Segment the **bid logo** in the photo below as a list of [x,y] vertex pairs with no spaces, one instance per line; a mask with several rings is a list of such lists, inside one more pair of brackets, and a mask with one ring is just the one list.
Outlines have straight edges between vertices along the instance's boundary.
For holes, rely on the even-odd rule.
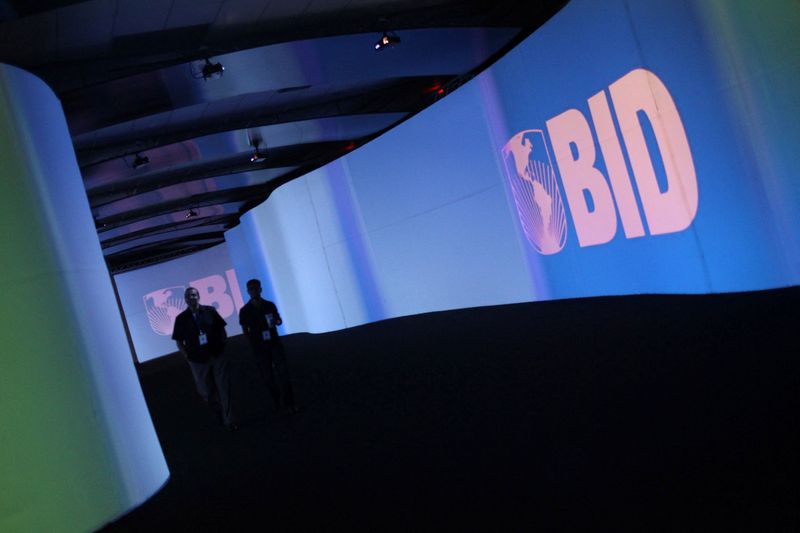
[[[635,69],[611,84],[608,89],[622,140],[618,138],[605,90],[587,99],[593,129],[583,112],[572,108],[546,121],[546,128],[580,247],[607,243],[617,234],[618,216],[627,239],[645,236],[644,222],[651,236],[685,230],[694,220],[698,205],[698,190],[695,169],[686,133],[674,101],[663,82],[653,73],[645,69]],[[525,130],[514,135],[502,149],[503,160],[520,221],[527,239],[538,252],[545,255],[555,254],[565,247],[567,236],[567,223],[565,206],[548,149],[544,130]],[[659,184],[640,120],[642,113],[651,124],[666,177],[665,187]],[[642,219],[622,148],[624,144],[644,214]],[[596,165],[595,133],[608,176],[604,175]]]
[[221,316],[226,319],[235,313],[243,306],[243,302],[234,268],[225,271],[225,277],[218,275],[213,275],[189,282],[186,286],[173,286],[160,289],[146,294],[143,298],[149,323],[153,331],[159,335],[166,336],[171,336],[176,316],[186,308],[184,297],[184,291],[188,285],[197,289],[200,295],[200,304],[205,305],[213,305]]

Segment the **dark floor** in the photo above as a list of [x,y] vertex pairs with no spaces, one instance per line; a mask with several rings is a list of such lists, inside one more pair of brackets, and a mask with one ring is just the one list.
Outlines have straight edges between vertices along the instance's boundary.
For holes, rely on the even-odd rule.
[[702,296],[644,296],[598,298],[513,305],[412,316],[322,335],[298,334],[285,338],[301,414],[277,416],[239,337],[230,341],[238,403],[244,419],[239,432],[227,434],[196,396],[186,362],[171,356],[140,366],[142,384],[172,475],[166,486],[141,507],[107,527],[103,531],[329,531],[334,530],[459,531],[800,531],[800,339],[800,287],[755,293]]

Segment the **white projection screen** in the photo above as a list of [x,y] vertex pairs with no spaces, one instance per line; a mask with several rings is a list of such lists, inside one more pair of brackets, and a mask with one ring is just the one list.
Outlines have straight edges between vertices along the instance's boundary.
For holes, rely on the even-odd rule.
[[115,281],[138,362],[143,362],[178,351],[171,337],[175,316],[185,309],[184,290],[191,285],[199,290],[201,304],[214,306],[227,323],[226,330],[229,336],[240,334],[241,330],[238,321],[238,312],[243,304],[242,296],[236,274],[231,263],[226,243],[185,257],[152,266],[115,275]]
[[349,155],[279,188],[226,236],[236,268],[268,277],[269,291],[281,309],[288,331],[327,331],[403,315],[465,307],[562,298],[643,293],[701,293],[762,289],[797,284],[800,261],[800,181],[793,176],[800,163],[800,106],[795,95],[800,91],[799,40],[800,8],[796,2],[774,0],[766,3],[647,0],[572,1],[544,26],[482,74],[421,113]]

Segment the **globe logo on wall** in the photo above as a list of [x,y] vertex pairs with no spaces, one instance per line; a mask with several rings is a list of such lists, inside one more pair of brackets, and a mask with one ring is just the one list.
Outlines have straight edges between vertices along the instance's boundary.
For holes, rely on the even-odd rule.
[[542,130],[525,130],[514,135],[503,147],[502,152],[506,172],[521,224],[528,240],[536,251],[544,255],[551,255],[559,252],[565,246],[567,235],[567,221],[564,204]]
[[183,296],[184,292],[184,286],[174,286],[157,290],[145,295],[143,298],[149,323],[152,330],[159,335],[167,336],[172,334],[176,316],[186,308],[186,304]]

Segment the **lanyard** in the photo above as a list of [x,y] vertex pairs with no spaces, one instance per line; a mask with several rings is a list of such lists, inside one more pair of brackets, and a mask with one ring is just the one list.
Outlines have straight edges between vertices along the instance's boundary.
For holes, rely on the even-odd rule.
[[201,333],[203,333],[203,329],[201,326],[200,315],[200,311],[198,308],[198,313],[196,314],[192,313],[192,317],[198,329]]

